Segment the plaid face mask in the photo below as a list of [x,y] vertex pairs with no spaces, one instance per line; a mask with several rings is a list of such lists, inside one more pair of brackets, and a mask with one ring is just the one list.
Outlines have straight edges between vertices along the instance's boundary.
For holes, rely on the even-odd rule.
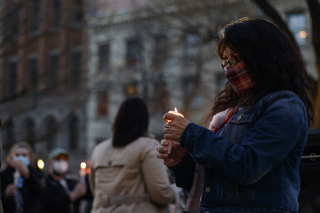
[[243,59],[233,66],[231,65],[226,66],[225,69],[225,74],[228,80],[237,94],[240,96],[242,95],[245,90],[249,89],[254,87],[254,84],[252,80],[252,75],[248,71],[250,70],[243,61]]

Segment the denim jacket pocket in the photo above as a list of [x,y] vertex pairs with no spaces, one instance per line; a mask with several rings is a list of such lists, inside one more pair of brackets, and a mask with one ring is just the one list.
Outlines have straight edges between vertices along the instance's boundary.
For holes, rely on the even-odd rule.
[[249,111],[241,111],[233,116],[226,125],[224,130],[223,135],[228,138],[230,142],[237,143],[239,144],[247,131],[251,128],[253,127],[256,113],[253,109]]

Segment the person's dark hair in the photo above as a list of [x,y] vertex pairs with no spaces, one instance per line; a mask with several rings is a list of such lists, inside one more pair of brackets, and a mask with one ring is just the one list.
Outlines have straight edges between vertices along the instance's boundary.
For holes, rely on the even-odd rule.
[[227,82],[225,88],[217,95],[216,100],[213,106],[211,115],[213,115],[220,111],[238,106],[252,106],[264,96],[273,92],[283,90],[288,90],[297,94],[303,102],[306,108],[308,115],[309,126],[313,121],[313,115],[314,111],[312,103],[309,99],[307,91],[312,95],[314,94],[312,89],[307,80],[307,73],[303,66],[302,60],[295,45],[294,46],[289,37],[278,27],[274,24],[268,21],[260,19],[254,19],[242,18],[225,26],[224,31],[217,45],[216,53],[222,60],[226,59],[225,50],[227,46],[234,52],[239,54],[246,64],[251,68],[250,71],[255,82],[255,87],[247,90],[240,98],[236,93],[229,82]]
[[125,100],[121,105],[119,109],[116,117],[112,127],[113,137],[112,143],[114,147],[121,147],[126,145],[130,143],[140,137],[146,134],[148,130],[149,120],[149,115],[147,107],[145,103],[141,98],[137,97],[132,97]]

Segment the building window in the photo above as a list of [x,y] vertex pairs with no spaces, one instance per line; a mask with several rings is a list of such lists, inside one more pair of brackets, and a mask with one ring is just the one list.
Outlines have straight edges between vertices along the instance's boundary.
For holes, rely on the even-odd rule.
[[185,36],[185,49],[184,51],[185,57],[187,60],[190,59],[198,59],[200,55],[201,49],[201,39],[199,35],[200,34],[194,33],[187,33]]
[[105,91],[101,92],[98,92],[97,95],[97,113],[98,117],[104,116],[108,115],[108,93]]
[[33,34],[38,33],[39,29],[40,21],[40,1],[38,0],[32,0],[30,3],[29,18],[30,16],[29,27],[30,33]]
[[10,28],[11,32],[11,36],[18,36],[19,32],[20,24],[20,13],[21,7],[17,1],[10,1],[9,6],[10,13],[12,14],[10,18],[11,24]]
[[296,41],[299,46],[303,46],[306,45],[307,32],[306,31],[306,17],[304,13],[302,12],[298,12],[300,13],[289,13],[287,16],[287,24],[289,29],[292,33]]
[[99,66],[98,71],[101,72],[105,72],[109,69],[110,55],[110,48],[109,44],[103,44],[105,45],[101,45],[100,44],[98,53],[99,61]]
[[73,4],[72,21],[72,22],[74,26],[74,27],[78,27],[81,26],[82,18],[83,20],[82,4],[83,3],[82,0],[72,0],[74,1]]
[[79,52],[73,52],[71,55],[71,79],[72,87],[75,88],[79,86],[81,78],[81,53]]
[[10,62],[9,65],[9,82],[8,80],[9,86],[8,84],[9,88],[9,95],[11,96],[15,94],[16,93],[17,81],[17,62]]
[[47,150],[51,150],[57,146],[56,128],[56,124],[57,126],[55,119],[53,117],[49,117],[48,119],[47,117],[45,124],[47,139]]
[[154,49],[153,62],[155,69],[162,67],[163,63],[167,60],[168,55],[168,51],[167,38],[165,35],[156,35],[154,39],[155,44],[154,45]]
[[34,89],[38,88],[37,87],[38,69],[38,60],[35,58],[31,59],[29,59],[29,81],[33,88]]
[[47,77],[48,86],[51,88],[55,88],[57,85],[57,79],[59,68],[59,55],[50,55],[49,58],[49,66],[48,70]]
[[59,0],[53,0],[52,3],[52,7],[51,11],[52,10],[50,19],[51,23],[51,29],[55,29],[59,28],[60,24],[61,9],[61,5]]
[[138,39],[134,39],[127,41],[127,66],[130,67],[134,67],[138,64],[141,52],[141,47],[140,43]]
[[30,118],[29,118],[25,120],[25,140],[33,146],[31,147],[33,147],[35,140],[35,125],[34,121]]
[[69,132],[69,136],[68,140],[69,144],[69,149],[72,150],[76,150],[78,148],[78,144],[79,136],[78,137],[79,131],[79,127],[78,118],[76,116],[72,116],[70,120],[69,121],[68,128]]

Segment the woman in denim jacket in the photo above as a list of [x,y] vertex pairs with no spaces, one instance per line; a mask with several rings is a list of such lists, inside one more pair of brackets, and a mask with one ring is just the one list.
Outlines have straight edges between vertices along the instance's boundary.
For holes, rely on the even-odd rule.
[[[298,198],[300,187],[299,165],[301,156],[307,139],[307,131],[310,124],[313,120],[313,107],[306,93],[306,89],[311,89],[306,80],[306,73],[297,50],[288,37],[275,25],[265,20],[245,18],[231,23],[225,26],[224,32],[217,45],[217,54],[221,60],[228,81],[224,89],[219,93],[213,106],[211,115],[213,119],[209,130],[190,122],[184,118],[168,113],[164,115],[164,119],[172,121],[165,124],[165,140],[161,141],[162,146],[157,146],[158,156],[169,169],[177,185],[190,192],[195,178],[199,181],[194,183],[195,187],[203,187],[200,194],[201,198],[200,210],[196,210],[197,202],[193,204],[194,199],[200,199],[190,193],[192,199],[187,202],[187,212],[215,213],[224,212],[271,212],[275,213],[292,212],[296,213],[299,209]],[[167,154],[169,139],[181,143],[174,143],[171,154]],[[197,177],[202,173],[200,168],[204,169],[204,179]]]

